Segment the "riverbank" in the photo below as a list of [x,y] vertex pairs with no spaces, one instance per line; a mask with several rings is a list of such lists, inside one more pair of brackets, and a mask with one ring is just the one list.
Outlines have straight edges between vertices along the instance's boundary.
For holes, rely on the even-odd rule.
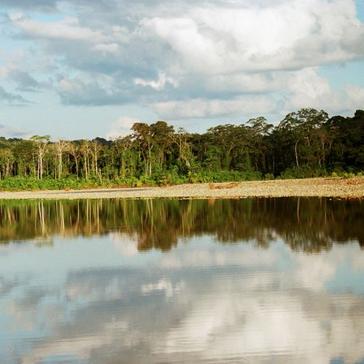
[[323,197],[364,199],[364,177],[357,177],[348,179],[338,178],[319,178],[287,180],[255,181],[226,183],[204,184],[190,184],[162,187],[123,188],[107,189],[74,190],[66,191],[33,191],[11,192],[0,192],[0,199],[86,199],[109,198],[238,198],[261,197]]

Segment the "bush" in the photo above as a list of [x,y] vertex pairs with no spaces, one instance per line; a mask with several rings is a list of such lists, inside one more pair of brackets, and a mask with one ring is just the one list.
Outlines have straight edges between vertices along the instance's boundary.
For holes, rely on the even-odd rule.
[[349,178],[359,177],[363,177],[364,176],[364,172],[360,171],[356,173],[355,173],[351,171],[335,170],[331,173],[331,177]]
[[260,180],[262,177],[261,173],[252,171],[245,172],[233,171],[209,171],[203,170],[197,173],[189,173],[189,183],[200,183],[223,182],[242,181],[253,180]]
[[[39,180],[33,177],[12,177],[0,180],[0,190],[14,191],[29,190],[73,190],[94,188],[129,187],[155,186],[174,185],[186,183],[212,183],[242,181],[257,180],[263,179],[268,180],[274,179],[273,174],[265,174],[263,177],[261,173],[253,171],[217,171],[201,170],[197,172],[190,172],[186,175],[179,175],[177,168],[165,171],[157,171],[152,176],[130,177],[119,177],[112,179],[100,179],[95,177],[88,179],[78,179],[73,176],[66,177],[62,179],[54,179],[49,177]],[[350,178],[357,176],[364,176],[363,172],[354,173],[336,170],[329,174],[324,170],[318,170],[306,168],[292,168],[284,171],[277,179],[287,179],[317,177],[325,176],[329,175],[333,177]]]
[[91,179],[87,180],[83,179],[78,179],[74,177],[69,177],[61,179],[43,178],[45,179],[40,180],[33,177],[12,177],[0,180],[0,189],[13,191],[20,190],[56,190],[79,189],[87,188],[108,187],[112,186],[109,180],[100,181],[99,179]]
[[273,174],[269,173],[268,173],[264,175],[264,179],[267,180],[274,180],[275,178]]
[[322,169],[318,169],[307,167],[293,167],[295,168],[290,168],[281,173],[280,177],[283,179],[296,179],[309,178],[326,176],[327,174],[326,170]]

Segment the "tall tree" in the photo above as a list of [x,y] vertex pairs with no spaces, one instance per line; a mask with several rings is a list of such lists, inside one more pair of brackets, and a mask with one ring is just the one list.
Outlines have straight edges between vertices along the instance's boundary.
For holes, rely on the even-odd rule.
[[308,162],[310,161],[320,159],[316,155],[322,155],[322,144],[316,143],[319,135],[318,131],[328,120],[328,114],[322,110],[318,111],[311,108],[305,108],[287,115],[281,122],[278,127],[281,131],[291,138],[293,146],[296,167],[299,168],[304,161]]
[[63,155],[65,151],[69,149],[69,142],[62,140],[60,140],[55,143],[56,155],[57,155],[58,173],[58,179],[60,179],[62,178],[63,170]]
[[30,138],[35,143],[37,151],[37,176],[38,180],[43,178],[44,168],[43,164],[46,150],[48,145],[50,141],[50,136],[46,135],[47,136],[42,136],[36,135]]

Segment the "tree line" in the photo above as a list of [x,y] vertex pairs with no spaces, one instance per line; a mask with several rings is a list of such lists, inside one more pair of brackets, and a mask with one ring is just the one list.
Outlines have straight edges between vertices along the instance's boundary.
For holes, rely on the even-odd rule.
[[164,183],[195,182],[283,177],[306,177],[324,175],[334,172],[358,172],[364,170],[364,110],[357,110],[353,117],[334,116],[330,118],[325,111],[307,108],[287,114],[277,126],[272,125],[263,117],[254,118],[242,124],[227,124],[215,126],[202,133],[190,133],[182,129],[176,129],[163,120],[150,124],[137,122],[132,126],[130,134],[113,140],[98,138],[93,140],[51,141],[49,136],[34,136],[30,139],[8,138],[0,137],[0,179],[8,181],[15,179],[48,180],[59,181],[63,180],[88,181],[101,184],[112,181],[119,183]]

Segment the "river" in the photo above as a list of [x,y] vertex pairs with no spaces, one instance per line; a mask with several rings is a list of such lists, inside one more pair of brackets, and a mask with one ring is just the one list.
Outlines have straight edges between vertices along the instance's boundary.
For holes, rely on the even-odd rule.
[[169,363],[364,363],[364,201],[309,198],[281,198],[277,199],[215,200],[142,200],[0,201],[0,364]]

